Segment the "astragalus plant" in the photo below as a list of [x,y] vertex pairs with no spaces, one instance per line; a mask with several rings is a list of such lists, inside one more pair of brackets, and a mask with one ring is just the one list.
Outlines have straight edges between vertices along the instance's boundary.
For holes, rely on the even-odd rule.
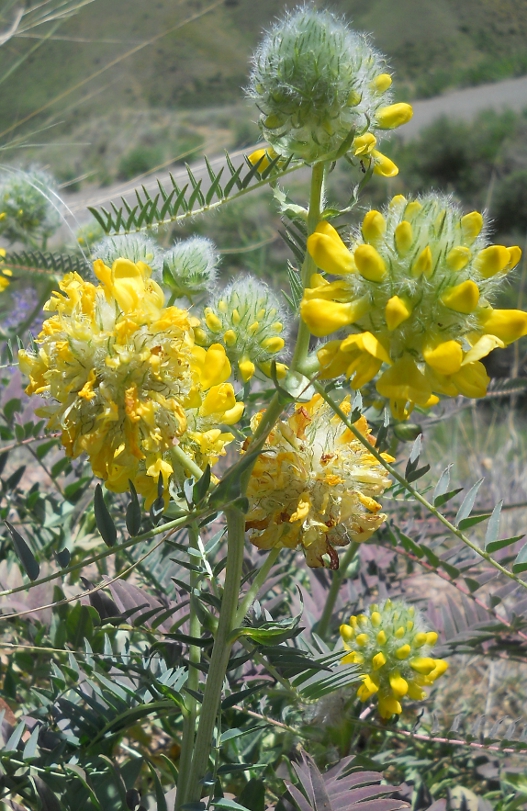
[[[411,120],[411,105],[394,101],[391,71],[368,39],[332,13],[305,5],[274,24],[255,53],[247,94],[256,104],[265,142],[235,165],[230,156],[217,174],[207,161],[206,182],[189,170],[187,183],[137,193],[138,204],[91,211],[106,237],[81,241],[83,256],[24,251],[2,257],[0,295],[12,304],[37,272],[46,276],[41,324],[33,338],[22,330],[18,360],[26,395],[4,397],[0,431],[3,537],[4,705],[0,792],[8,808],[83,809],[246,809],[283,808],[387,811],[456,796],[468,804],[482,758],[519,756],[527,747],[521,726],[462,725],[434,717],[435,696],[448,679],[448,656],[457,653],[527,661],[527,548],[499,534],[500,503],[475,510],[478,482],[459,501],[449,458],[437,483],[420,460],[428,426],[449,416],[444,404],[484,398],[491,383],[484,362],[489,353],[527,335],[527,312],[497,306],[500,287],[511,282],[521,248],[492,244],[485,214],[462,211],[451,197],[429,192],[411,200],[398,193],[380,210],[361,209],[360,192],[373,174],[386,183],[399,169],[378,147],[391,130]],[[291,250],[287,291],[244,272],[225,282],[229,264],[206,237],[156,241],[169,228],[268,187],[282,213],[285,239]],[[0,230],[12,234],[27,221],[8,201],[15,197],[12,180],[0,186]],[[328,204],[327,188],[337,161],[348,167],[350,202],[344,209]],[[302,167],[311,173],[308,200],[291,199],[280,184]],[[519,779],[502,767],[500,790],[478,787],[504,810]],[[411,590],[419,568],[449,589],[450,603],[440,593]],[[14,364],[14,329],[4,333],[6,365]],[[32,467],[18,466],[22,453],[31,453]]]

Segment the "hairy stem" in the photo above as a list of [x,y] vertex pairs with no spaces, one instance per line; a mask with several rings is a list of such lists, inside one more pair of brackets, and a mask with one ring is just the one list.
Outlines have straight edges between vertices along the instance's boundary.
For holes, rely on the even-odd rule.
[[[320,220],[323,196],[324,178],[326,164],[321,162],[314,165],[312,169],[310,197],[307,221],[307,233],[308,237],[314,232]],[[290,369],[302,371],[302,367],[307,357],[309,349],[310,335],[309,329],[302,319],[299,319],[299,325],[295,350]],[[311,275],[316,272],[317,268],[307,249],[302,268],[302,282],[304,289],[309,285]]]
[[216,635],[203,699],[186,794],[186,802],[198,802],[201,796],[201,782],[207,770],[212,739],[224,680],[233,643],[231,633],[236,626],[236,616],[241,582],[244,546],[245,516],[239,509],[229,508],[226,512],[228,535],[227,567],[218,627]]
[[[187,710],[184,717],[181,755],[179,765],[176,805],[177,810],[185,803],[188,784],[188,779],[195,739],[197,714],[197,700],[193,694],[189,692],[186,697]],[[199,600],[200,573],[191,569],[189,578],[190,592],[189,636],[196,638],[201,637],[201,626],[199,618],[197,605]],[[197,692],[199,688],[199,667],[201,660],[201,651],[198,645],[189,644],[189,666],[187,684],[189,691]],[[198,550],[199,529],[194,521],[189,528],[189,549]]]

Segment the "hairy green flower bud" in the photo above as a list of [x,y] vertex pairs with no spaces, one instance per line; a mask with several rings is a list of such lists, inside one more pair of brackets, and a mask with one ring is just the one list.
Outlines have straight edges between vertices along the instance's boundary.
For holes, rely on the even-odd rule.
[[372,48],[366,36],[350,30],[344,21],[327,11],[321,11],[308,7],[303,7],[288,14],[273,27],[260,45],[253,57],[253,68],[248,94],[256,103],[261,112],[260,124],[265,138],[278,154],[285,156],[293,155],[309,162],[332,157],[342,148],[363,159],[370,158],[378,169],[378,173],[390,176],[397,173],[398,168],[374,149],[380,131],[397,127],[409,120],[412,114],[410,104],[391,105],[391,77],[386,71],[384,58]]
[[3,176],[0,182],[0,234],[11,242],[20,241],[33,246],[35,239],[44,242],[58,229],[60,223],[59,200],[54,179],[45,171],[38,169],[31,169],[27,172],[11,171]]
[[133,263],[142,262],[149,266],[154,271],[160,271],[162,264],[161,250],[153,240],[140,234],[124,234],[120,235],[107,236],[94,246],[91,251],[92,259],[100,259],[110,268],[118,258],[127,259]]
[[219,259],[214,244],[211,240],[201,237],[194,237],[184,241],[177,242],[163,257],[163,279],[177,297],[186,297],[192,300],[197,296],[210,290],[215,281],[217,273],[217,267]]
[[[285,312],[276,295],[265,283],[255,278],[249,276],[241,280],[234,281],[223,291],[214,296],[201,315],[201,326],[195,329],[195,339],[197,344],[204,346],[220,343],[224,345],[227,356],[243,381],[248,381],[253,375],[257,366],[266,374],[270,374],[271,361],[279,357],[285,344],[283,336],[285,321]],[[277,376],[284,376],[287,368],[282,364],[277,363]]]

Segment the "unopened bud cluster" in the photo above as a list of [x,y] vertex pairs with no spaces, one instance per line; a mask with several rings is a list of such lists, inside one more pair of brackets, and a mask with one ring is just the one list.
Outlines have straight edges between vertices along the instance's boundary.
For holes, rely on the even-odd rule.
[[216,279],[219,258],[212,240],[201,237],[194,237],[187,240],[178,242],[163,255],[163,280],[175,295],[177,297],[185,297],[192,301],[197,296],[209,292]]
[[323,377],[330,378],[345,374],[354,388],[361,389],[385,367],[375,386],[381,396],[389,399],[394,416],[404,420],[416,404],[427,407],[438,401],[437,395],[477,397],[485,396],[489,379],[481,359],[497,347],[504,347],[527,333],[527,312],[492,308],[495,292],[521,258],[521,248],[487,244],[482,214],[475,211],[464,215],[449,197],[432,194],[410,201],[401,195],[394,197],[384,211],[370,210],[352,237],[349,249],[328,221],[322,221],[308,240],[308,250],[319,269],[338,278],[333,281],[314,273],[301,305],[301,314],[313,334],[322,338],[345,328],[348,337],[330,341],[318,351]]
[[60,217],[56,201],[58,198],[55,191],[55,180],[46,172],[39,169],[32,169],[26,172],[13,171],[3,177],[0,186],[0,235],[11,242],[20,241],[33,247],[45,245],[46,240],[56,231],[60,224]]
[[264,137],[279,155],[286,157],[293,156],[309,162],[333,158],[339,150],[373,161],[377,173],[389,176],[397,174],[397,167],[387,158],[375,150],[377,140],[383,132],[407,123],[413,112],[409,104],[391,104],[391,76],[386,71],[384,60],[371,46],[366,36],[350,30],[345,22],[329,12],[303,7],[287,15],[272,28],[260,45],[253,58],[253,68],[248,94],[255,102],[261,112],[260,123]]
[[[252,379],[257,367],[269,376],[271,372],[271,362],[279,358],[285,344],[284,338],[285,312],[276,294],[263,282],[253,277],[247,276],[243,279],[234,281],[224,290],[213,297],[205,308],[201,317],[201,326],[195,329],[195,341],[202,346],[209,346],[214,343],[221,343],[233,367],[238,370],[239,377],[245,382]],[[277,362],[277,375],[282,378],[286,372],[286,366]]]
[[423,700],[427,694],[423,688],[429,686],[448,669],[448,663],[441,659],[434,659],[430,654],[438,638],[437,633],[429,629],[420,612],[403,602],[387,600],[379,605],[372,604],[364,614],[350,617],[349,623],[340,626],[340,633],[347,653],[342,660],[343,664],[357,664],[362,674],[362,683],[357,692],[358,697],[364,702],[374,695],[378,699],[379,713],[383,719],[402,712],[401,699],[406,696],[414,700]]
[[142,262],[150,267],[154,274],[161,269],[161,250],[155,241],[141,234],[124,234],[105,237],[91,249],[92,259],[101,261],[110,268],[117,259],[125,259],[135,264]]

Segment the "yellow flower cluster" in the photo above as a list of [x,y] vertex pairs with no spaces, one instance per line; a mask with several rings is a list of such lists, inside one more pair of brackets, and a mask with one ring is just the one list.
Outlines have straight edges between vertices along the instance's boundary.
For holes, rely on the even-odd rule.
[[[307,403],[298,405],[288,419],[278,422],[271,432],[253,469],[247,492],[249,503],[246,525],[252,544],[261,549],[302,547],[309,567],[338,568],[339,560],[335,547],[348,545],[350,541],[366,541],[385,520],[377,499],[391,483],[384,470],[374,456],[369,453],[318,394]],[[362,416],[355,426],[374,444],[366,421]],[[340,405],[346,414],[352,409],[348,397]],[[253,418],[251,425],[255,431],[261,417],[260,413]],[[387,461],[394,460],[385,454]]]
[[[272,359],[277,360],[285,345],[283,334],[284,330],[285,314],[277,296],[264,282],[250,276],[233,282],[225,289],[211,299],[204,310],[200,326],[195,329],[196,343],[208,347],[214,342],[222,343],[229,358],[240,378],[246,382],[252,378],[257,367],[269,377]],[[283,363],[277,363],[277,377],[284,377],[288,368]]]
[[193,327],[197,322],[187,311],[174,307],[164,308],[164,292],[151,277],[151,268],[145,264],[120,258],[109,268],[100,259],[94,263],[94,271],[101,283],[97,287],[74,273],[68,274],[60,284],[61,293],[54,292],[44,309],[56,314],[45,321],[37,341],[38,353],[20,352],[20,367],[31,379],[26,393],[35,393],[56,401],[36,412],[49,419],[48,428],[62,431],[62,441],[68,456],[75,458],[84,452],[88,455],[94,474],[105,481],[108,489],[124,493],[130,479],[149,507],[157,495],[157,482],[162,475],[168,499],[168,480],[174,475],[179,479],[188,474],[171,452],[177,444],[202,468],[215,462],[233,436],[223,432],[219,426],[236,422],[243,411],[243,404],[236,402],[232,385],[226,382],[230,375],[230,364],[221,345],[213,345],[207,350],[194,346]]
[[367,613],[351,617],[349,623],[340,626],[340,633],[347,653],[342,660],[342,664],[358,664],[362,673],[362,683],[357,692],[358,697],[364,702],[373,696],[377,696],[380,716],[385,719],[402,712],[400,700],[406,695],[413,700],[421,700],[427,696],[423,688],[429,686],[448,669],[448,663],[444,660],[431,658],[431,650],[437,641],[437,633],[428,629],[422,615],[412,607],[401,601],[387,600],[378,606],[374,604],[367,609]]
[[8,269],[3,267],[3,262],[6,255],[5,249],[0,249],[0,292],[4,291],[9,285],[11,280],[12,275],[12,271]]
[[527,333],[527,312],[491,307],[497,287],[521,259],[521,248],[487,244],[482,214],[474,211],[464,216],[450,198],[432,194],[410,202],[401,195],[394,197],[383,212],[372,210],[365,215],[361,229],[352,236],[351,249],[346,246],[335,229],[323,220],[308,240],[308,250],[319,269],[338,278],[332,281],[315,273],[301,303],[301,314],[313,335],[323,337],[346,328],[346,337],[328,342],[318,352],[322,378],[346,375],[355,389],[361,389],[385,367],[376,384],[378,393],[390,401],[392,412],[398,419],[406,419],[415,404],[426,408],[438,401],[437,395],[483,397],[490,382],[481,359],[497,347],[504,347]]

